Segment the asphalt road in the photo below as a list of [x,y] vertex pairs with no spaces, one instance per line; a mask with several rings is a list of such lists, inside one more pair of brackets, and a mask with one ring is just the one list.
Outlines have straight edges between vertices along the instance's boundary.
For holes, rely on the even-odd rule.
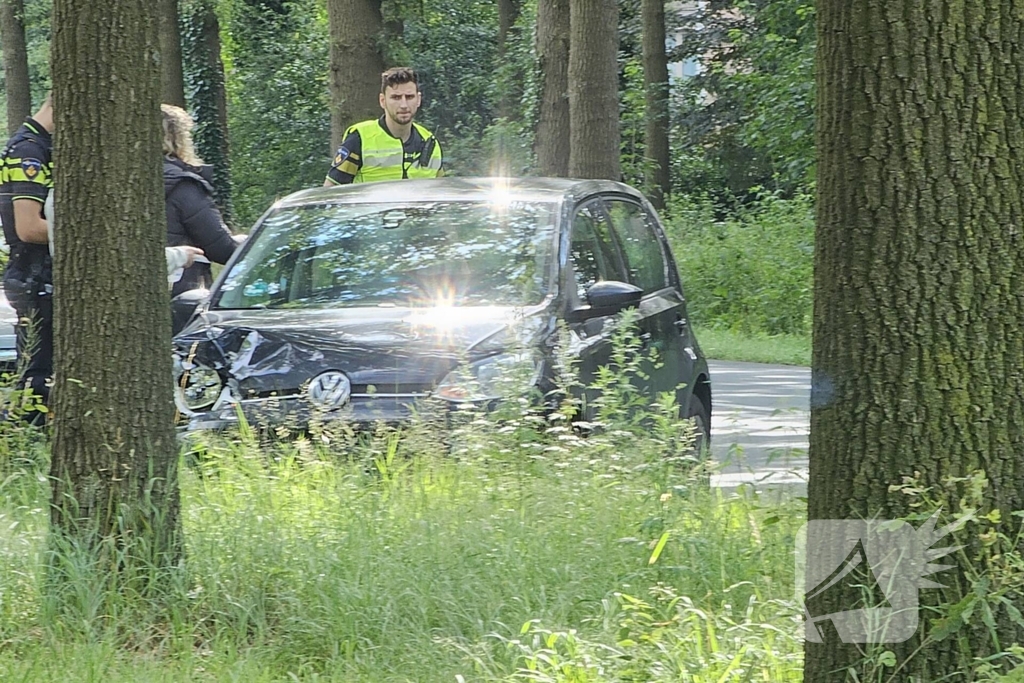
[[761,489],[778,487],[799,494],[806,490],[807,466],[807,443],[809,428],[810,368],[802,367],[716,361],[709,363],[713,398],[712,431],[712,453],[722,468],[712,478],[713,485],[723,488],[733,488],[741,484],[752,484]]

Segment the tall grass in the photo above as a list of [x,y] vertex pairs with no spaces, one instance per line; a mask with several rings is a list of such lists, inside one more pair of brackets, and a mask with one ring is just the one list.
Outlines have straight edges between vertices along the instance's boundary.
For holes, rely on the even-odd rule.
[[46,442],[35,430],[13,429],[0,436],[0,681],[309,681],[712,680],[798,680],[800,663],[791,551],[802,516],[802,502],[762,503],[755,497],[723,498],[705,486],[705,467],[692,453],[692,427],[679,419],[670,394],[638,411],[639,341],[626,325],[609,367],[594,382],[601,390],[586,437],[569,425],[576,411],[570,400],[549,416],[537,414],[527,401],[508,401],[495,413],[464,412],[445,431],[426,419],[399,430],[354,433],[343,424],[319,426],[304,436],[267,439],[248,427],[190,441],[180,479],[187,555],[184,569],[160,570],[144,592],[94,563],[94,558],[48,537]]
[[723,221],[711,203],[688,197],[679,197],[665,214],[665,225],[687,293],[691,317],[703,327],[727,329],[749,335],[809,335],[812,310],[814,215],[812,198],[807,196],[785,199],[768,194],[752,205],[735,210]]
[[684,469],[662,458],[665,442],[656,429],[645,438],[624,428],[583,440],[566,431],[531,436],[505,421],[456,457],[427,429],[357,438],[341,437],[262,444],[249,434],[206,438],[193,452],[181,480],[187,542],[187,571],[167,574],[162,595],[109,594],[110,584],[71,552],[63,558],[64,584],[71,587],[70,610],[48,610],[43,588],[47,528],[45,460],[6,458],[0,515],[0,681],[288,680],[403,681],[506,680],[543,674],[549,680],[573,680],[536,665],[566,641],[534,638],[545,631],[573,633],[580,647],[607,656],[604,668],[624,671],[622,680],[704,680],[698,671],[678,677],[697,666],[772,668],[794,681],[799,667],[790,551],[800,514],[797,502],[779,511],[749,498],[722,499],[693,482]]
[[695,333],[702,351],[706,357],[711,359],[787,365],[811,366],[811,339],[809,334],[789,334],[769,335],[761,333],[743,333],[720,327],[695,326]]

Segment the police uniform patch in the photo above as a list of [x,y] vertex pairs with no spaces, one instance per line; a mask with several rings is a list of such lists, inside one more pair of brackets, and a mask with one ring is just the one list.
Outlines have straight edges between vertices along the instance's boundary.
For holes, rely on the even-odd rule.
[[21,167],[27,179],[32,180],[42,171],[42,162],[36,159],[30,158],[26,158],[21,161]]
[[350,156],[350,151],[344,147],[340,147],[337,154],[334,160],[334,166],[339,166]]

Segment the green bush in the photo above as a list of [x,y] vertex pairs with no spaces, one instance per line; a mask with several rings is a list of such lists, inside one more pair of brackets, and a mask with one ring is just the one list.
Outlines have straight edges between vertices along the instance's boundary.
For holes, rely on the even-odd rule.
[[814,214],[812,199],[807,195],[788,200],[767,194],[751,205],[739,208],[731,217],[724,220],[716,219],[715,207],[708,201],[676,197],[665,213],[665,225],[686,290],[690,314],[694,321],[705,327],[735,330],[747,334],[810,334],[812,308]]

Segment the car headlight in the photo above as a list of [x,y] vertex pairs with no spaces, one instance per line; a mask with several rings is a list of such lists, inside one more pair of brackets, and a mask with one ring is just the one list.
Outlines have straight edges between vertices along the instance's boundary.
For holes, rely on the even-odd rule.
[[494,400],[524,394],[537,384],[541,371],[541,363],[533,354],[509,353],[490,357],[466,366],[461,366],[448,373],[435,389],[434,396],[451,402],[460,403]]
[[179,410],[186,414],[213,406],[220,396],[223,386],[222,379],[217,371],[206,366],[182,361],[178,356],[174,360],[176,381],[175,394],[175,401]]

